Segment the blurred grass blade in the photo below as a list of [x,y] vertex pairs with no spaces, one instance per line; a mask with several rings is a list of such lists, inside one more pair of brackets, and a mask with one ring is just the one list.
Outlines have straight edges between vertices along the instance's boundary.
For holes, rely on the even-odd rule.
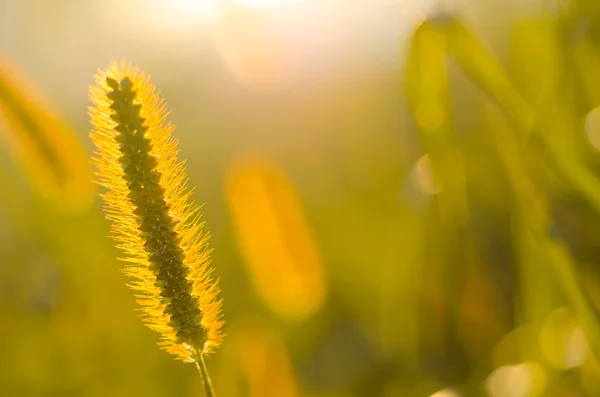
[[537,360],[537,344],[539,327],[554,307],[553,292],[556,277],[550,272],[545,272],[546,261],[539,252],[539,244],[533,237],[528,223],[524,219],[529,211],[538,214],[545,205],[545,199],[541,195],[527,170],[529,169],[515,135],[497,109],[490,106],[486,107],[489,123],[488,129],[492,134],[497,152],[501,163],[504,168],[513,191],[513,195],[517,203],[517,216],[513,221],[513,240],[519,263],[519,282],[517,304],[517,315],[521,315],[520,322],[529,325],[525,329],[522,336],[521,351],[525,359]]
[[[532,261],[542,257],[546,257],[553,271],[557,284],[561,286],[565,298],[580,316],[590,343],[596,357],[600,358],[600,321],[584,291],[578,279],[575,265],[570,253],[564,243],[550,236],[551,220],[546,197],[540,192],[531,178],[524,170],[528,169],[523,162],[524,155],[520,151],[516,141],[510,132],[497,126],[502,122],[497,119],[495,125],[490,129],[493,133],[501,160],[514,190],[519,206],[519,212],[524,221],[526,230],[519,233],[519,237],[522,242],[532,240],[530,246],[541,252],[526,255]],[[539,285],[546,278],[542,275],[534,276],[540,269],[534,262],[521,263],[523,268],[522,275],[526,275],[524,282],[524,288],[528,283],[531,288],[524,290],[525,303],[524,308],[532,316],[526,320],[539,321],[543,314],[543,309],[549,309],[538,293],[551,291],[550,285]]]
[[550,263],[563,290],[563,292],[569,303],[580,317],[585,332],[586,332],[588,341],[597,360],[600,359],[600,324],[598,315],[584,291],[576,273],[574,261],[571,254],[564,243],[549,236],[540,238],[539,243],[541,248],[546,250]]
[[293,186],[279,167],[269,160],[259,156],[242,156],[235,160],[226,183],[226,193],[241,249],[245,256],[248,269],[258,293],[269,308],[284,318],[302,319],[311,316],[321,307],[327,294],[324,271],[319,255],[303,213],[300,200]]
[[[435,22],[426,22],[416,31],[408,63],[409,95],[415,109],[416,118],[421,130],[430,133],[422,135],[426,138],[434,136],[424,123],[419,123],[420,102],[427,98],[431,105],[445,91],[434,83],[447,85],[447,75],[440,71],[432,74],[433,66],[425,67],[426,62],[437,62],[436,67],[441,68],[444,63],[442,54],[444,39],[439,36],[440,28],[445,32],[449,51],[454,55],[463,69],[480,88],[495,101],[507,119],[515,129],[525,135],[533,133],[537,122],[541,131],[540,135],[546,144],[548,150],[568,179],[600,210],[600,185],[589,169],[574,156],[572,151],[560,150],[560,135],[566,132],[571,124],[568,113],[559,111],[552,122],[538,120],[535,112],[516,89],[497,61],[474,35],[458,21],[453,18]],[[582,317],[590,340],[596,353],[600,353],[600,323],[577,280],[574,266],[567,249],[548,235],[549,217],[548,211],[538,205],[545,201],[534,184],[522,172],[524,166],[513,162],[522,156],[519,152],[520,143],[515,140],[499,142],[503,148],[500,153],[512,183],[519,194],[522,213],[538,245],[548,255],[556,277],[563,289],[565,296]],[[437,54],[435,58],[423,56],[429,52]],[[435,126],[443,125],[438,122]]]
[[525,66],[515,69],[516,81],[521,91],[527,95],[529,102],[534,103],[538,130],[545,144],[545,149],[557,164],[559,169],[600,212],[600,184],[594,172],[584,161],[579,145],[585,135],[582,126],[578,123],[573,101],[569,100],[570,92],[566,90],[565,69],[568,64],[569,55],[561,40],[556,21],[546,18],[525,21],[515,29],[511,43],[512,58]]
[[520,131],[529,132],[533,126],[534,114],[530,107],[515,88],[498,62],[485,47],[481,41],[477,38],[459,21],[452,19],[445,19],[444,24],[449,43],[449,49],[462,68],[477,85],[481,89],[497,102],[509,121]]
[[[431,350],[441,360],[451,353],[447,347],[459,338],[453,329],[461,322],[461,294],[457,293],[461,286],[457,269],[463,270],[466,266],[460,230],[467,221],[469,212],[466,189],[466,176],[464,155],[455,138],[450,93],[450,78],[447,65],[448,57],[447,39],[443,28],[429,21],[424,21],[414,33],[408,57],[405,78],[406,89],[418,131],[423,155],[416,163],[431,172],[433,176],[429,182],[430,188],[424,189],[436,197],[431,208],[431,223],[427,226],[430,231],[424,241],[426,252],[422,272],[425,276],[422,282],[425,316],[421,320],[421,328],[431,330],[420,337],[421,348]],[[465,367],[457,363],[452,370],[452,377],[459,378]]]
[[457,20],[450,19],[444,21],[449,43],[449,47],[463,69],[483,91],[493,98],[512,126],[524,136],[530,135],[535,129],[539,131],[538,136],[542,139],[549,154],[553,159],[559,170],[594,207],[600,214],[600,183],[592,171],[581,159],[568,140],[571,133],[577,129],[573,116],[564,102],[559,103],[555,101],[548,104],[541,115],[537,114],[514,87],[495,58],[473,34]]
[[511,31],[509,47],[510,71],[520,92],[525,98],[527,102],[533,105],[537,112],[542,111],[544,106],[557,99],[557,95],[564,95],[564,75],[566,62],[562,54],[562,47],[557,22],[547,17],[528,19],[517,24]]
[[418,28],[413,36],[406,71],[406,88],[420,136],[424,154],[428,155],[434,177],[434,183],[439,191],[439,205],[442,216],[450,224],[456,225],[464,222],[467,216],[467,201],[465,187],[465,175],[463,155],[455,141],[452,125],[452,115],[450,103],[450,88],[447,61],[447,44],[444,29],[426,20]]
[[63,206],[79,208],[84,207],[90,203],[93,195],[92,175],[85,152],[74,130],[48,105],[19,71],[0,55],[0,131],[8,142],[11,149],[27,171],[30,178],[44,196]]
[[548,152],[555,162],[558,168],[563,174],[573,185],[590,203],[595,209],[600,214],[600,183],[597,175],[591,167],[585,163],[582,155],[579,151],[573,138],[573,135],[578,134],[584,136],[584,132],[581,125],[577,121],[574,114],[574,111],[567,102],[562,101],[561,103],[554,103],[550,109],[545,113],[549,115],[544,125],[547,132],[544,136],[544,140]]
[[432,23],[425,21],[418,28],[414,34],[407,64],[406,79],[408,96],[413,107],[416,122],[422,134],[422,139],[427,146],[433,146],[437,143],[442,144],[450,138],[451,130],[449,80],[447,65],[447,49],[444,31]]
[[579,84],[585,96],[588,103],[588,108],[594,108],[600,105],[600,72],[600,54],[590,39],[586,37],[577,42],[574,46],[573,51],[573,55]]

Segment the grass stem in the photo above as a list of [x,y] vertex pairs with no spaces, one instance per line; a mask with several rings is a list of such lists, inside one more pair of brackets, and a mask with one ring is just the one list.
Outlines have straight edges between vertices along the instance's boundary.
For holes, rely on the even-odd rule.
[[205,397],[216,397],[213,389],[211,380],[205,363],[204,358],[200,351],[196,350],[196,354],[197,358],[195,361],[196,366],[202,378],[204,386],[205,392]]

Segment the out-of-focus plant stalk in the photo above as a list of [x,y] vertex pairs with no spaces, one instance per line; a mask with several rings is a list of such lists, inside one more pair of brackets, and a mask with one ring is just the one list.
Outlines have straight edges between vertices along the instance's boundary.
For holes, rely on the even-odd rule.
[[425,22],[415,32],[407,63],[406,77],[407,91],[411,103],[424,153],[429,156],[434,177],[435,184],[439,186],[438,200],[442,219],[450,225],[463,224],[467,216],[467,197],[465,189],[465,175],[463,155],[455,141],[452,125],[452,114],[450,102],[450,88],[447,62],[448,44],[444,30],[434,24]]
[[540,117],[533,108],[516,89],[496,59],[476,37],[461,23],[455,19],[447,18],[438,23],[444,28],[449,45],[449,51],[457,60],[462,68],[475,83],[492,99],[496,102],[515,130],[519,131],[522,141],[534,134],[542,140],[547,151],[557,164],[558,168],[590,202],[600,213],[600,183],[590,169],[573,150],[565,150],[564,132],[572,131],[576,126],[571,115],[562,108],[555,104],[551,109],[545,108],[544,115],[553,115],[553,117]]
[[305,217],[300,199],[288,178],[277,164],[264,156],[256,154],[245,154],[237,157],[234,161],[226,181],[226,193],[233,222],[250,276],[259,295],[270,309],[284,318],[293,319],[304,319],[309,317],[322,307],[327,294],[325,274],[317,248]]
[[42,96],[17,67],[0,54],[0,132],[8,142],[10,147],[26,170],[34,186],[38,187],[41,194],[63,208],[84,208],[90,204],[94,190],[91,171],[86,153],[75,131]]
[[[588,167],[575,155],[573,150],[564,150],[561,134],[574,125],[570,113],[546,103],[543,112],[554,112],[554,117],[547,118],[541,117],[516,89],[499,64],[480,41],[458,20],[451,18],[443,18],[436,21],[425,21],[415,34],[414,42],[427,31],[443,32],[429,37],[431,41],[428,45],[432,48],[438,47],[455,57],[462,68],[467,74],[497,105],[514,129],[521,134],[496,135],[499,153],[520,207],[520,213],[530,234],[551,265],[557,281],[562,288],[566,298],[580,315],[591,345],[597,357],[600,357],[600,323],[577,278],[574,263],[568,249],[562,241],[550,234],[552,227],[547,198],[523,171],[527,168],[514,162],[523,156],[522,151],[524,139],[534,134],[542,138],[548,152],[558,164],[561,171],[600,212],[600,184]],[[428,69],[410,73],[411,64],[409,59],[407,75],[414,77],[415,91],[428,89],[432,87],[418,78],[420,72],[424,76]],[[412,96],[411,100],[416,108],[415,117],[419,119],[418,102],[422,98]],[[440,71],[437,75],[445,85],[447,80]]]

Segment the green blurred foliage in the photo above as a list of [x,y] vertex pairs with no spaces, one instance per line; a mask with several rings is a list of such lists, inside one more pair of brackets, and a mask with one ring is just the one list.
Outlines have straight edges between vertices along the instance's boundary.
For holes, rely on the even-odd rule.
[[[201,203],[211,238],[215,275],[220,278],[228,338],[208,363],[217,395],[314,396],[482,396],[592,396],[600,394],[600,322],[600,274],[598,270],[600,221],[600,6],[596,0],[540,1],[534,12],[508,8],[503,16],[492,5],[477,18],[467,12],[431,12],[425,23],[397,27],[407,44],[394,49],[392,66],[380,60],[375,51],[333,53],[334,62],[294,85],[257,87],[236,80],[203,35],[152,44],[153,37],[132,39],[129,33],[93,20],[95,9],[69,2],[35,11],[40,2],[0,2],[0,14],[31,18],[0,40],[0,49],[20,61],[76,126],[88,151],[85,93],[95,69],[124,56],[151,73],[169,105],[197,201]],[[143,326],[111,240],[98,197],[88,210],[64,211],[32,188],[22,166],[0,139],[0,396],[202,396],[202,385],[194,367],[176,361],[156,347],[157,335]],[[264,153],[277,162],[297,192],[324,269],[328,294],[321,308],[309,318],[294,321],[269,310],[250,279],[226,197],[225,179],[232,160],[248,151]],[[237,49],[240,69],[261,56],[273,63],[292,50],[258,34]],[[274,36],[282,27],[268,19],[282,16],[276,13],[238,30],[239,35],[269,23]],[[75,40],[60,48],[58,39],[77,35],[65,22],[70,18],[89,43]],[[59,66],[40,67],[38,62],[56,51],[63,57]],[[193,42],[199,49],[202,63],[179,53]],[[399,9],[380,2],[381,15]],[[360,31],[345,43],[358,44]]]

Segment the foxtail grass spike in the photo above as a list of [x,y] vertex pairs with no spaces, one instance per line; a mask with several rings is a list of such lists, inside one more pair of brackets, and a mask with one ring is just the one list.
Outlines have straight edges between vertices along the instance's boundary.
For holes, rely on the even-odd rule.
[[137,293],[136,298],[147,326],[161,334],[160,347],[182,360],[202,364],[203,358],[222,343],[221,302],[218,298],[219,289],[217,283],[211,279],[211,272],[207,236],[202,230],[199,207],[190,200],[192,191],[186,187],[187,178],[183,163],[177,160],[177,141],[172,135],[174,127],[166,121],[165,104],[158,96],[147,75],[127,64],[114,64],[96,75],[96,84],[90,88],[90,97],[93,104],[90,111],[93,128],[90,135],[96,147],[94,162],[98,168],[97,181],[109,190],[103,196],[108,220],[112,220],[112,231],[115,239],[125,255],[122,259],[127,262],[124,272],[132,279],[130,285]]

